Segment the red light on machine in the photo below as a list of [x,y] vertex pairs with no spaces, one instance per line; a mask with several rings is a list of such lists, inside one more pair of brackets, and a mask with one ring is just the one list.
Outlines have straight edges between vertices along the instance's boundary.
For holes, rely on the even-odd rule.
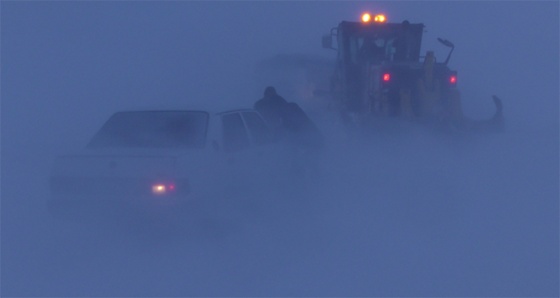
[[456,84],[457,82],[457,76],[455,75],[451,75],[449,79],[449,82],[452,84]]
[[388,73],[384,73],[382,77],[382,81],[386,83],[390,81],[391,77],[392,76]]

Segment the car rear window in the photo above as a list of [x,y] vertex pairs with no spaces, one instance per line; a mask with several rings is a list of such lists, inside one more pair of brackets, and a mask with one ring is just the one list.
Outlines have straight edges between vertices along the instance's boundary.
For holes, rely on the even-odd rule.
[[204,147],[208,122],[208,113],[200,111],[143,111],[141,112],[120,112],[113,115],[96,134],[88,145],[88,147],[128,147],[151,148],[200,148]]

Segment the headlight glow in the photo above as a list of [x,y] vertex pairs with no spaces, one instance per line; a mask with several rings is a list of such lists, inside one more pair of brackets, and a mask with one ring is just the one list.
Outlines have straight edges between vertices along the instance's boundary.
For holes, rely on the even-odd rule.
[[162,184],[155,184],[153,185],[152,186],[152,193],[156,195],[161,195],[165,194],[167,190],[166,185]]

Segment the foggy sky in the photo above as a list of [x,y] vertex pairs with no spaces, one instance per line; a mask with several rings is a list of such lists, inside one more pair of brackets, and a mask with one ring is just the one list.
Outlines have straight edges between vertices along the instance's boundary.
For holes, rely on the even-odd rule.
[[[0,2],[1,95],[2,296],[161,295],[256,295],[335,296],[422,295],[558,296],[558,169],[560,30],[558,1],[407,1],[392,2],[254,1],[209,2],[165,1],[46,1]],[[477,119],[491,116],[494,108],[490,96],[494,93],[503,99],[507,131],[506,136],[478,138],[458,152],[439,149],[427,157],[452,174],[424,171],[427,176],[451,182],[449,193],[461,189],[473,196],[498,198],[495,204],[481,199],[448,208],[472,210],[464,217],[478,223],[464,234],[489,246],[476,252],[471,264],[461,263],[455,254],[443,249],[424,253],[422,261],[413,257],[416,252],[405,245],[428,247],[412,227],[388,229],[398,237],[399,251],[382,245],[378,253],[403,260],[392,263],[382,257],[360,261],[345,257],[362,244],[356,234],[343,235],[354,226],[336,225],[321,216],[308,220],[334,230],[320,239],[346,244],[301,258],[299,247],[323,242],[307,242],[304,231],[290,238],[294,254],[284,253],[279,263],[296,258],[295,264],[284,267],[260,254],[252,235],[267,234],[258,228],[241,234],[241,240],[194,243],[189,252],[211,262],[206,264],[174,259],[181,255],[179,247],[165,248],[167,254],[153,262],[154,250],[128,252],[127,246],[110,246],[107,254],[90,250],[97,243],[85,238],[75,242],[59,235],[58,241],[68,241],[72,260],[82,260],[79,249],[85,249],[85,258],[97,258],[100,268],[91,269],[87,261],[74,268],[53,263],[65,260],[48,236],[56,229],[43,208],[48,171],[55,155],[81,148],[112,113],[124,109],[199,104],[217,108],[224,106],[251,106],[266,87],[256,84],[254,68],[257,62],[281,53],[302,53],[334,59],[336,52],[321,48],[321,37],[343,20],[356,20],[363,11],[385,13],[390,21],[423,22],[426,26],[422,51],[433,50],[440,61],[446,58],[448,49],[436,42],[438,36],[452,41],[456,47],[449,66],[457,71],[465,114]],[[396,154],[385,160],[371,160],[365,148],[349,149],[340,143],[336,150],[357,150],[356,158],[330,159],[328,166],[362,177],[370,174],[367,162],[376,163],[384,171],[391,171],[390,177],[407,177],[418,183],[402,158]],[[193,292],[177,279],[167,285],[151,286],[146,281],[158,278],[156,273],[164,270],[182,272],[176,264],[192,264],[196,272],[185,273]],[[333,199],[319,209],[328,214],[356,220],[349,207],[339,209]],[[451,264],[430,277],[415,277],[432,259]],[[479,268],[486,260],[503,254],[492,249],[509,250],[499,264],[485,270]],[[348,178],[337,189],[359,184],[356,206],[364,202],[365,187]],[[363,276],[348,277],[355,272],[368,272],[372,268],[376,280],[383,284],[377,287]],[[127,275],[122,284],[106,282],[103,277],[105,270],[114,272],[109,276]],[[469,246],[470,241],[449,239],[438,247]],[[500,190],[485,189],[484,179],[494,179]],[[492,214],[504,217],[503,226],[493,225]],[[429,285],[431,280],[447,281],[448,288]],[[79,228],[66,227],[64,236],[78,234]],[[317,189],[313,202],[328,192]],[[398,144],[398,153],[410,155],[416,152],[400,148]],[[381,145],[380,153],[393,151],[389,145]],[[429,169],[427,162],[418,162],[415,168]],[[266,248],[280,244],[267,237]],[[242,240],[256,246],[245,250]],[[520,228],[521,234],[501,233]],[[275,225],[271,230],[280,234],[283,228]],[[368,247],[377,247],[374,240],[367,240]],[[381,226],[394,222],[378,219]],[[389,192],[396,185],[376,191]],[[271,268],[259,267],[259,259]],[[518,259],[520,268],[509,266]],[[418,208],[428,212],[432,209],[423,205]],[[476,276],[475,272],[487,272],[487,276]],[[388,177],[375,177],[390,184]],[[435,233],[453,233],[435,228]],[[523,244],[519,250],[508,244]],[[535,275],[524,280],[526,271]],[[475,221],[479,210],[483,220]],[[212,269],[224,269],[216,276]],[[28,260],[40,262],[35,268]],[[479,174],[476,164],[485,167]],[[512,174],[493,178],[492,174]],[[442,145],[438,140],[427,146]],[[472,149],[476,154],[461,155]],[[222,251],[220,244],[233,250]],[[258,285],[247,285],[253,279]],[[407,204],[392,206],[397,209]]]
[[[466,113],[481,117],[492,114],[491,93],[504,98],[509,119],[518,120],[525,125],[555,125],[558,117],[558,102],[555,97],[558,93],[558,11],[554,2],[525,1],[507,2],[378,2],[374,5],[363,2],[350,3],[332,2],[210,2],[92,2],[45,2],[3,3],[2,34],[3,108],[11,112],[4,117],[29,113],[29,107],[38,111],[42,121],[50,122],[57,131],[78,119],[96,129],[97,123],[113,110],[140,104],[175,103],[179,101],[213,103],[231,102],[249,105],[260,95],[262,86],[254,86],[253,68],[256,62],[279,53],[303,53],[334,57],[334,52],[320,48],[320,37],[343,20],[356,20],[362,11],[385,12],[391,20],[421,22],[427,26],[422,52],[433,49],[439,59],[444,59],[448,49],[436,42],[437,37],[447,38],[457,45],[449,66],[457,70]],[[77,137],[81,132],[73,131]]]

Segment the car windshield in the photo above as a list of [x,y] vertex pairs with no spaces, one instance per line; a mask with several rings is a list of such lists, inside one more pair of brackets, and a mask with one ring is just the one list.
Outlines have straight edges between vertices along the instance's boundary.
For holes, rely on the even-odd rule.
[[88,147],[128,147],[151,148],[200,148],[204,147],[208,122],[208,113],[200,111],[143,111],[141,112],[120,112],[113,115],[96,134],[88,145]]

